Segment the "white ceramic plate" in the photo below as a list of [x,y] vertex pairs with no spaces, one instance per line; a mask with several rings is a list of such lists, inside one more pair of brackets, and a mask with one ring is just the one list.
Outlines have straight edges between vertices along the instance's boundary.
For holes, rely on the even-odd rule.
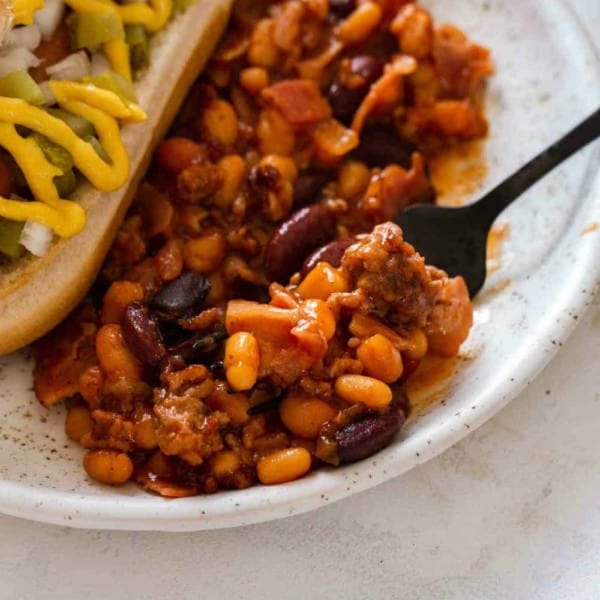
[[[600,232],[592,224],[600,222],[600,158],[597,147],[589,149],[550,176],[502,217],[510,226],[499,270],[491,277],[476,307],[476,324],[464,352],[468,358],[445,392],[445,402],[412,419],[396,442],[372,458],[338,470],[323,470],[293,484],[170,501],[147,494],[133,485],[116,490],[89,482],[81,467],[82,450],[67,440],[63,432],[64,414],[58,407],[48,413],[37,404],[31,390],[31,363],[23,353],[0,360],[0,512],[36,520],[79,527],[121,529],[194,530],[228,527],[275,519],[313,509],[388,480],[437,455],[486,421],[526,386],[558,350],[589,303],[600,272]],[[489,93],[489,113],[493,131],[488,146],[489,176],[485,186],[491,186],[590,113],[600,102],[600,61],[572,13],[560,0],[454,0],[422,0],[437,18],[462,26],[472,38],[491,47],[498,70]]]

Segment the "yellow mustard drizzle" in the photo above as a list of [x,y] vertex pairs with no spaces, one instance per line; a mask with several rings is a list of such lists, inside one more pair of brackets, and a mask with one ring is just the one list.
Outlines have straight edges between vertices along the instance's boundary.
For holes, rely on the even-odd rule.
[[20,99],[0,97],[0,144],[8,150],[24,173],[36,201],[29,202],[0,198],[0,216],[15,221],[33,220],[49,227],[62,237],[70,237],[80,232],[85,224],[85,214],[82,208],[74,202],[60,199],[53,181],[54,177],[62,174],[61,170],[49,163],[36,141],[21,137],[14,127],[19,125],[38,132],[65,149],[71,154],[74,164],[96,188],[102,191],[113,191],[125,183],[129,174],[129,159],[122,141],[117,119],[125,121],[138,122],[146,118],[144,111],[136,105],[123,100],[112,92],[91,85],[67,81],[52,81],[50,85],[59,106],[90,121],[94,125],[100,141],[112,164],[105,162],[88,142],[78,137],[66,123],[43,110]]
[[118,5],[117,9],[122,19],[125,24],[142,24],[149,32],[157,32],[164,28],[170,17],[173,9],[173,0],[151,0],[149,6],[143,3],[124,5]]
[[15,221],[21,221],[32,220],[43,224],[52,229],[62,237],[69,237],[80,232],[85,224],[85,213],[82,207],[76,203],[60,199],[53,182],[53,178],[61,174],[60,170],[49,163],[37,143],[33,140],[21,137],[17,132],[13,124],[6,123],[0,123],[0,144],[10,150],[11,154],[19,166],[27,176],[28,185],[35,197],[43,197],[45,202],[34,202],[0,199],[0,216]]
[[[173,7],[173,0],[151,0],[150,5],[141,2],[128,5],[118,5],[110,0],[65,0],[65,3],[78,13],[112,13],[118,17],[122,26],[132,24],[142,24],[149,32],[156,32],[164,28],[170,18]],[[113,71],[122,75],[131,81],[132,77],[130,65],[129,48],[125,41],[124,31],[121,36],[103,45],[103,50],[110,64]]]
[[113,39],[103,45],[103,51],[113,71],[120,74],[125,77],[128,81],[132,82],[132,75],[130,63],[130,51],[128,46],[124,39]]
[[12,0],[9,4],[12,10],[15,25],[31,25],[33,22],[33,18],[35,11],[36,11],[44,6],[44,0]]
[[[31,220],[46,225],[62,237],[70,237],[82,231],[86,221],[84,209],[75,202],[61,199],[54,184],[54,178],[63,174],[61,170],[48,161],[39,145],[32,139],[21,136],[15,127],[19,125],[43,135],[69,152],[74,164],[93,186],[102,191],[110,191],[120,188],[129,176],[129,158],[121,138],[118,122],[140,122],[146,119],[146,114],[137,104],[128,101],[109,91],[85,82],[51,81],[50,86],[59,106],[90,121],[95,127],[100,143],[110,159],[110,164],[101,159],[93,147],[74,133],[68,125],[40,108],[30,105],[21,99],[0,97],[0,145],[9,151],[24,174],[35,201],[10,200],[0,197],[0,217],[21,222]],[[124,25],[141,24],[152,34],[165,27],[173,11],[173,0],[150,0],[149,4],[141,2],[127,5],[117,4],[111,0],[65,0],[66,4],[77,13],[111,13],[118,17],[122,31],[119,37],[103,45],[103,50],[113,71],[131,80],[130,56],[124,33]],[[35,11],[44,6],[44,0],[12,0],[9,4],[13,13],[15,26],[32,24]]]

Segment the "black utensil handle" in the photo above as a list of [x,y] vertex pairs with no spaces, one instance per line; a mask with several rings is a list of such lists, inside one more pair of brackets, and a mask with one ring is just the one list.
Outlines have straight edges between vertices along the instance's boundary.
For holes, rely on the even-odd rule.
[[591,142],[600,137],[600,107],[593,114],[554,144],[545,150],[492,190],[475,205],[487,221],[491,224],[502,211],[530,187],[559,164]]

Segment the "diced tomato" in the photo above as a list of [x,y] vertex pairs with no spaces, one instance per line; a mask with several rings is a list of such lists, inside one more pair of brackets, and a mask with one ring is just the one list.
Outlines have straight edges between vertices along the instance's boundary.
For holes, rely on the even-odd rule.
[[13,190],[13,180],[12,173],[5,158],[0,153],[0,196],[7,198]]

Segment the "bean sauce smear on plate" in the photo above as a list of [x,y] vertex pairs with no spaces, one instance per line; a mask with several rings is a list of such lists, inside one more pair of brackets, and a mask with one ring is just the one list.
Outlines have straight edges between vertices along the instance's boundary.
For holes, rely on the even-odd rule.
[[68,398],[67,435],[90,451],[83,461],[87,474],[104,483],[121,484],[131,479],[168,498],[292,481],[323,464],[337,465],[368,457],[390,443],[404,424],[410,407],[403,386],[427,354],[456,355],[472,324],[472,308],[464,282],[426,264],[389,220],[411,203],[436,201],[427,166],[433,156],[456,143],[485,137],[487,126],[482,104],[485,83],[492,70],[487,50],[470,42],[455,26],[434,24],[431,15],[414,1],[289,0],[276,2],[239,0],[226,35],[203,77],[195,84],[168,137],[158,147],[153,164],[114,243],[88,301],[53,332],[34,346],[36,394],[45,407]]

